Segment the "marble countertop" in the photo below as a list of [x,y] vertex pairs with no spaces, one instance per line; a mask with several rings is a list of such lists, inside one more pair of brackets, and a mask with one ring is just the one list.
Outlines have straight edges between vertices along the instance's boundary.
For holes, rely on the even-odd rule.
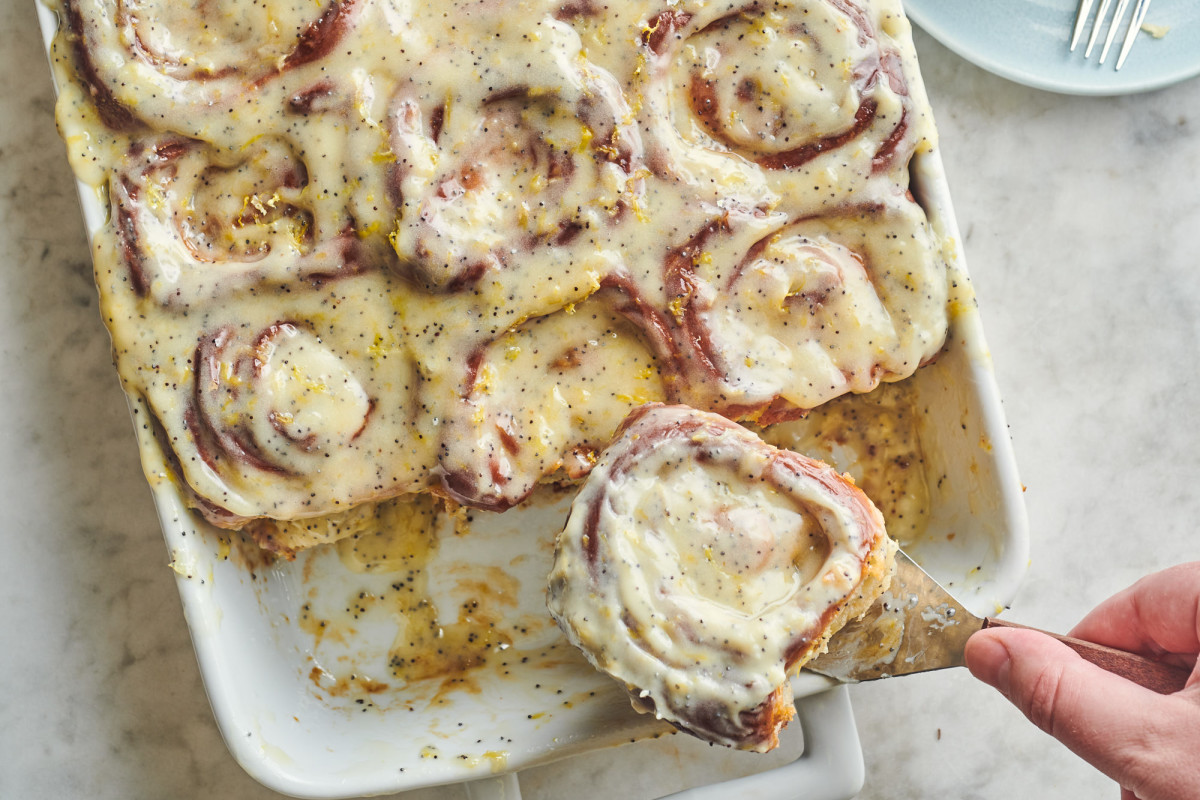
[[[1031,529],[1031,564],[1010,618],[1064,631],[1095,603],[1149,571],[1198,556],[1196,522],[1200,512],[1200,254],[1193,239],[1200,227],[1200,79],[1152,94],[1116,99],[1067,98],[1012,84],[969,65],[918,30],[917,47],[942,136],[944,158],[1024,483]],[[0,296],[0,498],[5,556],[0,561],[0,669],[10,688],[0,694],[0,797],[278,798],[246,776],[227,753],[206,700],[154,511],[137,460],[128,413],[110,363],[108,339],[99,317],[75,190],[53,122],[53,95],[31,2],[0,9],[0,248],[6,289]],[[1115,797],[1113,786],[961,669],[852,688],[868,773],[861,798]],[[709,750],[679,735],[528,770],[520,777],[525,798],[648,796],[670,790]],[[407,793],[406,800],[464,797],[464,789],[454,787]]]

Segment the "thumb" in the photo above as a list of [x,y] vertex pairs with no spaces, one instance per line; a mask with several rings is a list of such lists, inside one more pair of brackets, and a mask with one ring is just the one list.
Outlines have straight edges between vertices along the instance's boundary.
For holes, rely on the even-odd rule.
[[973,675],[1001,692],[1034,723],[1105,774],[1144,797],[1188,797],[1179,793],[1178,776],[1193,771],[1185,760],[1193,756],[1164,744],[1180,738],[1180,733],[1200,723],[1196,704],[1182,695],[1161,696],[1087,662],[1067,646],[1037,631],[1018,629],[986,629],[969,638],[965,658]]

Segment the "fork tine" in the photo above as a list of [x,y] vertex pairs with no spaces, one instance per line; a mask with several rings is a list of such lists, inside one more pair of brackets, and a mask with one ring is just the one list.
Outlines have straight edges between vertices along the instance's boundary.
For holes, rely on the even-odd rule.
[[1116,65],[1116,70],[1121,69],[1143,23],[1150,0],[1138,0],[1138,3],[1134,11],[1129,30],[1126,35]]
[[1099,64],[1103,65],[1109,52],[1116,35],[1119,25],[1129,4],[1129,0],[1120,0],[1115,11],[1100,55]]
[[1108,11],[1111,5],[1111,0],[1103,0],[1097,14],[1093,26],[1085,51],[1085,58],[1089,57],[1098,38]]
[[1076,18],[1070,45],[1070,51],[1073,52],[1076,48],[1090,11],[1094,3],[1094,0],[1080,0],[1080,3]]

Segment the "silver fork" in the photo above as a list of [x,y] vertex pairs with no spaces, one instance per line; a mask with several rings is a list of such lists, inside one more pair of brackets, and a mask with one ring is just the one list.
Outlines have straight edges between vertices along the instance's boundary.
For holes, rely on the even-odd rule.
[[[1121,69],[1142,25],[1150,0],[1137,0],[1116,64],[1115,70]],[[1120,21],[1128,8],[1130,0],[1118,0],[1116,10],[1109,25],[1107,35],[1101,53],[1099,63],[1103,65],[1117,33]],[[1089,57],[1098,38],[1113,0],[1101,0],[1084,53],[1085,58]],[[1075,23],[1070,45],[1071,52],[1075,50],[1095,0],[1081,0]]]

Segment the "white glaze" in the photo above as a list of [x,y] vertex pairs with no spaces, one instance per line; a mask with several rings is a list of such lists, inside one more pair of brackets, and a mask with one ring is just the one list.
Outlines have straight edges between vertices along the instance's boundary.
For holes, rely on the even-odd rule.
[[[779,2],[766,11],[732,2],[631,3],[604,9],[549,2],[424,4],[402,0],[339,0],[321,8],[306,0],[170,4],[139,0],[63,0],[67,30],[55,43],[55,60],[65,88],[57,112],[77,173],[109,191],[113,219],[96,237],[96,276],[125,391],[146,400],[193,501],[217,524],[236,528],[250,518],[307,519],[396,494],[432,489],[464,503],[498,511],[519,502],[547,475],[581,476],[625,413],[642,401],[670,399],[744,418],[787,419],[838,394],[905,377],[940,347],[945,335],[945,276],[922,210],[906,196],[909,157],[933,147],[933,133],[898,3]],[[294,367],[345,387],[345,397],[282,388],[242,361],[284,324],[309,338]],[[852,294],[847,302],[791,302],[807,260],[799,236],[843,264],[827,290]],[[898,262],[877,241],[896,232],[915,243]],[[315,437],[280,422],[307,417]],[[779,274],[765,275],[752,253],[767,258]]]

